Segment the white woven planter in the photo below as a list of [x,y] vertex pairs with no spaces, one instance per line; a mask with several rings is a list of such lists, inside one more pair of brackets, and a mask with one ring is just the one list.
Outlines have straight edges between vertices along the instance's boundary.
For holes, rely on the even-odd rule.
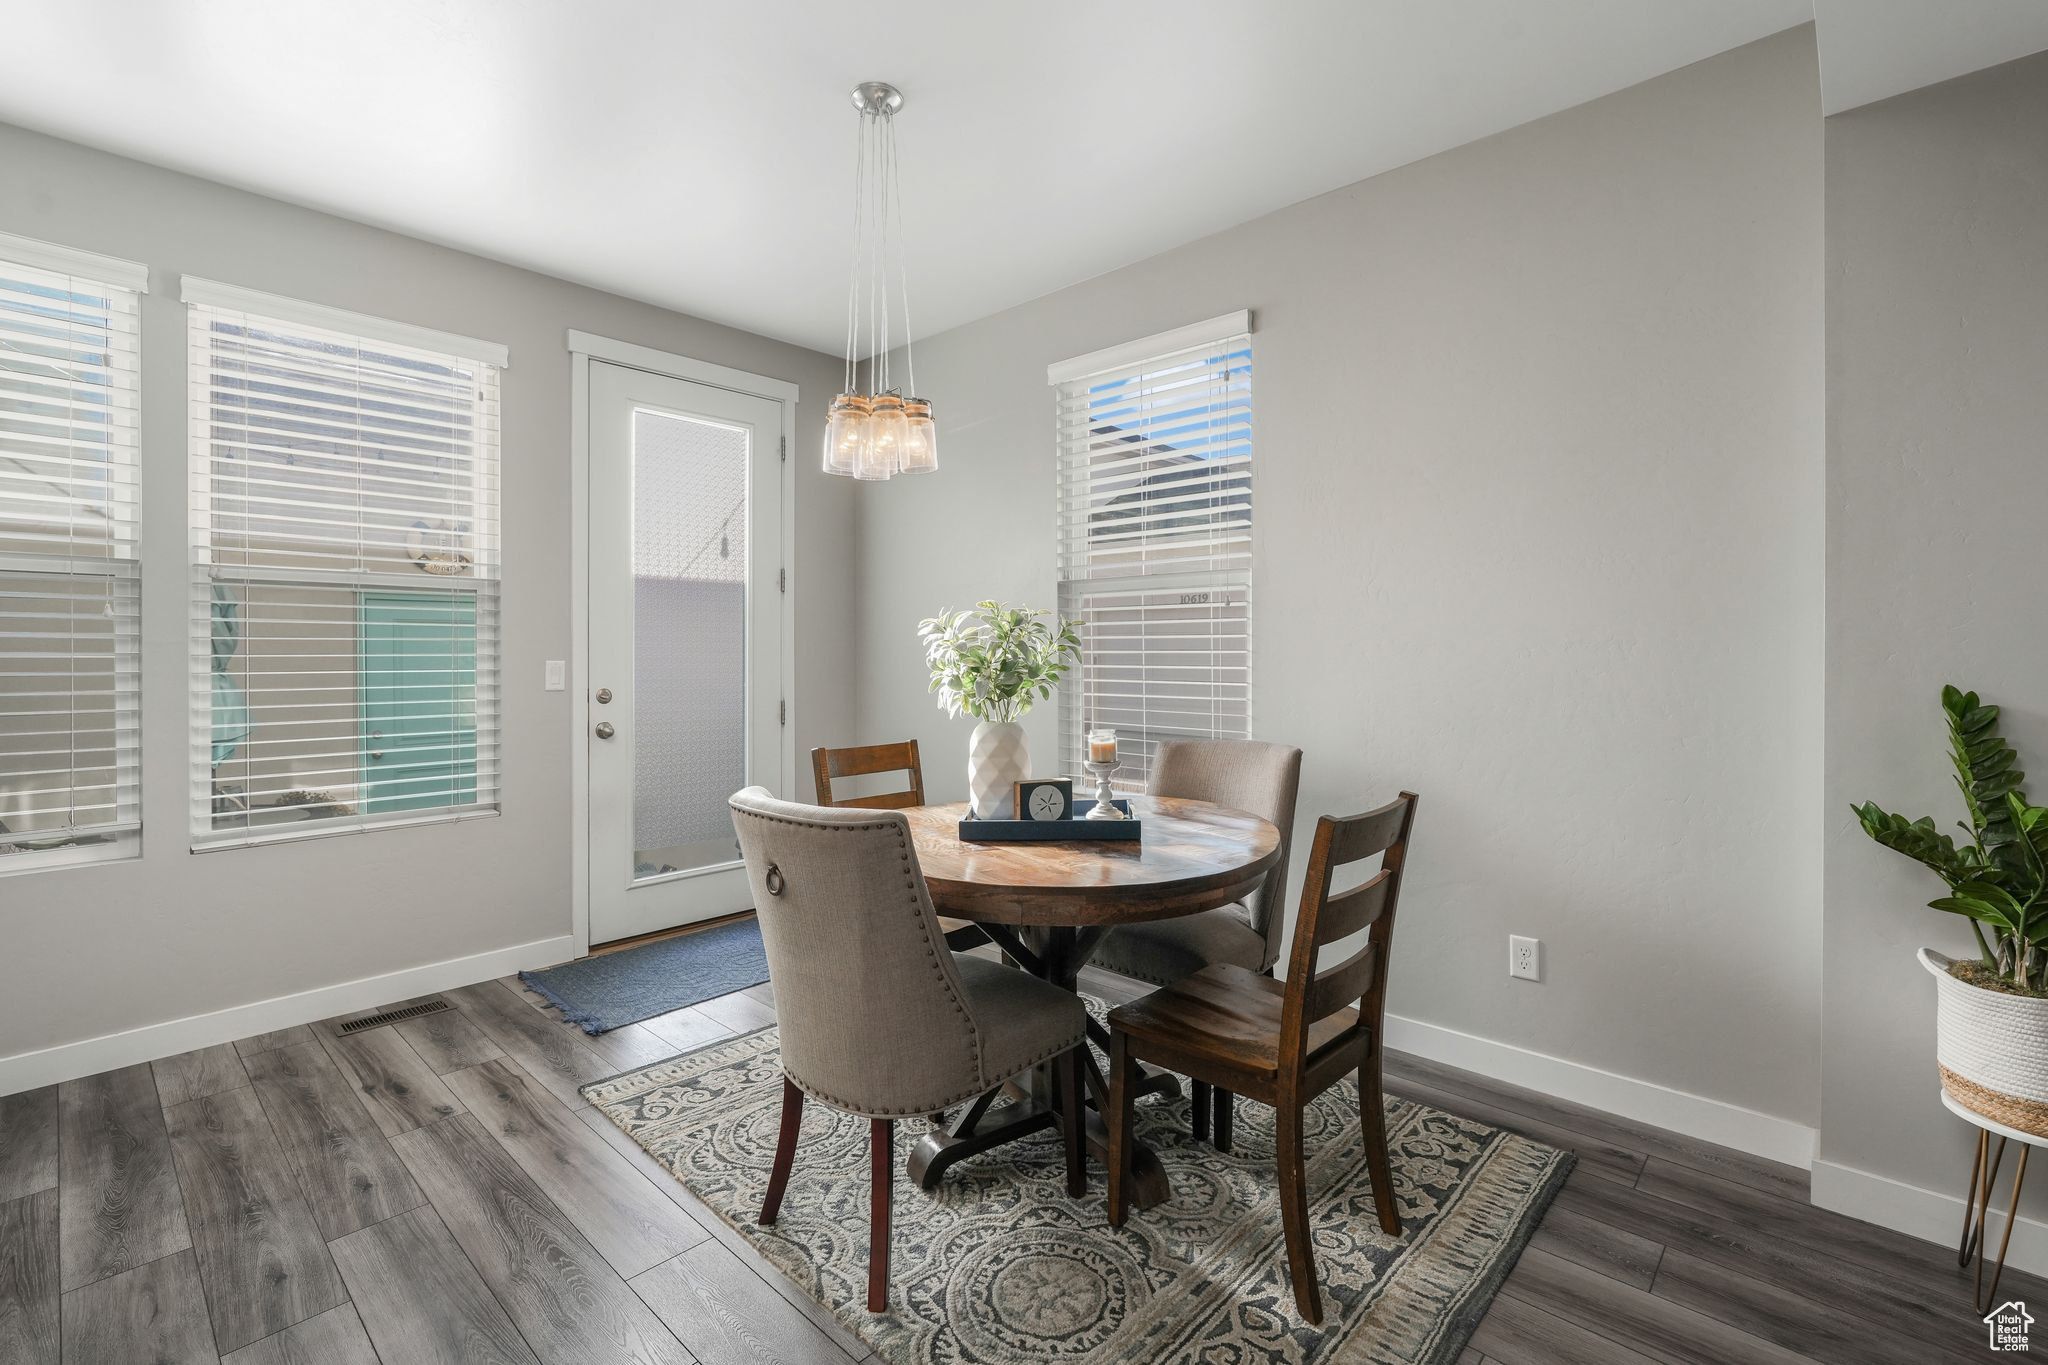
[[2011,995],[1975,986],[1949,975],[1950,958],[1923,948],[1918,959],[1937,980],[1937,1058],[1945,1091],[1963,1106],[2020,1131],[2048,1136],[2048,1000]]
[[970,741],[968,760],[968,781],[970,798],[976,818],[987,820],[1014,818],[1014,784],[1030,776],[1028,750],[1023,726],[1016,722],[981,721],[976,727]]

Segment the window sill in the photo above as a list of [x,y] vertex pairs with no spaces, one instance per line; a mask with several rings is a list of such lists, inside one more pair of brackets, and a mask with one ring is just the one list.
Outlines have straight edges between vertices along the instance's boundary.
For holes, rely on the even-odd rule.
[[498,817],[501,812],[498,805],[454,808],[380,816],[356,816],[291,822],[255,830],[207,831],[193,834],[190,851],[194,854],[349,835],[360,835],[388,829],[430,825],[444,825]]
[[126,861],[139,857],[141,849],[140,832],[130,831],[119,835],[105,844],[77,845],[0,854],[0,877]]

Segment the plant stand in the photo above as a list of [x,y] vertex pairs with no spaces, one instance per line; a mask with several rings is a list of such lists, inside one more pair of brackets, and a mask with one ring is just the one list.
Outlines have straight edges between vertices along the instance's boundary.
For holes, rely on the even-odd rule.
[[[1966,1197],[1964,1227],[1958,1249],[1958,1266],[1976,1265],[1972,1301],[1979,1315],[1988,1313],[1995,1304],[2020,1200],[2029,1156],[2033,1146],[2048,1145],[2048,1136],[2027,1133],[2010,1127],[1961,1105],[1944,1090],[1940,1097],[1947,1108],[1980,1130],[1972,1169],[1970,1191]],[[2022,1143],[2015,1167],[2000,1248],[1988,1292],[1984,1289],[1983,1276],[1992,1190],[2009,1140]],[[1995,1153],[1990,1144],[1994,1134],[1998,1140]]]

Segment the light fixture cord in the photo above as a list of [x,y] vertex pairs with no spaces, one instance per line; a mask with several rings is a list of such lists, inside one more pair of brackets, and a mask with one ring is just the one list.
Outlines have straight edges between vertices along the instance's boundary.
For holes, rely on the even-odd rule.
[[854,191],[854,220],[845,335],[844,391],[855,393],[859,374],[858,348],[864,328],[867,347],[867,392],[870,397],[892,390],[894,323],[889,284],[892,227],[895,240],[894,265],[903,320],[908,396],[916,396],[913,332],[909,305],[907,251],[902,224],[899,147],[891,112],[865,109],[859,113]]
[[[864,240],[859,267],[861,286],[861,307],[863,311],[863,334],[860,340],[869,348],[867,391],[871,392],[873,378],[872,357],[873,316],[871,302],[871,245]],[[868,154],[867,148],[871,133],[871,117],[863,111],[861,118],[864,161]],[[865,213],[867,192],[864,180],[863,191],[863,213]]]
[[895,240],[898,263],[899,290],[904,321],[903,330],[905,341],[908,396],[918,397],[914,371],[914,340],[909,303],[907,269],[907,246],[904,234],[901,204],[900,177],[900,159],[896,135],[892,118],[889,141],[889,173],[890,205],[895,221]]
[[[878,304],[886,303],[880,277],[886,226],[877,212],[875,233],[871,242],[868,263],[868,391],[871,398],[883,391],[880,381],[882,356],[880,345],[883,321]],[[875,162],[875,192],[878,203],[881,190],[882,169],[880,154],[881,137],[880,114],[864,115],[869,125],[869,134],[873,147],[870,154]]]
[[877,270],[880,324],[879,355],[882,375],[880,393],[889,391],[892,379],[891,334],[892,317],[889,302],[889,234],[887,210],[891,172],[888,149],[893,139],[893,116],[885,110],[877,119],[877,155],[880,166],[876,212],[881,227],[877,242]]
[[854,391],[858,306],[858,284],[861,258],[863,191],[866,146],[865,133],[865,115],[861,115],[857,133],[856,172],[854,184],[854,208],[845,341],[845,375],[844,392],[850,394]]

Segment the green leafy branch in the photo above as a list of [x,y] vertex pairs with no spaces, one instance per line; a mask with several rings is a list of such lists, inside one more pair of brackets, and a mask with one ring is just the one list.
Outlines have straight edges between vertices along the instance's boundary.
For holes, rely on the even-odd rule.
[[1038,609],[1008,607],[987,599],[970,612],[945,610],[919,623],[918,632],[925,645],[931,692],[938,694],[939,705],[951,718],[966,714],[982,721],[1010,722],[1023,717],[1037,700],[1048,699],[1079,655],[1078,623],[1063,619],[1048,621]]
[[1877,842],[1926,866],[1944,881],[1952,893],[1929,902],[1931,907],[1968,918],[1986,966],[2024,989],[2041,982],[2048,967],[2048,808],[2030,806],[2023,791],[2017,754],[1998,731],[1999,708],[1982,703],[1977,694],[1945,686],[1941,700],[1949,727],[1951,759],[1968,818],[1959,826],[1970,842],[1962,843],[1937,830],[1931,817],[1909,820],[1869,802],[1852,807],[1866,833]]

